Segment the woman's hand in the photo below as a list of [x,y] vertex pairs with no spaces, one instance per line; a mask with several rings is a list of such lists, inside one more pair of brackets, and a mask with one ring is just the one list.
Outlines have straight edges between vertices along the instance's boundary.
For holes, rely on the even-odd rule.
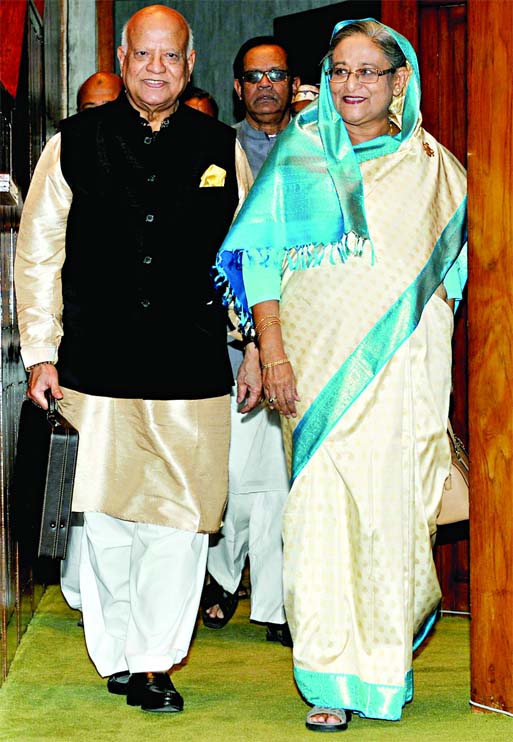
[[265,399],[271,409],[275,409],[287,418],[297,417],[296,402],[300,400],[297,390],[294,372],[285,352],[281,330],[281,322],[279,314],[279,302],[275,300],[269,300],[252,306],[254,322],[260,349],[260,359],[263,375],[263,384]]
[[263,370],[263,385],[265,396],[270,409],[276,409],[281,414],[288,418],[293,417],[297,417],[296,402],[300,400],[297,390],[295,376],[290,362],[272,366]]

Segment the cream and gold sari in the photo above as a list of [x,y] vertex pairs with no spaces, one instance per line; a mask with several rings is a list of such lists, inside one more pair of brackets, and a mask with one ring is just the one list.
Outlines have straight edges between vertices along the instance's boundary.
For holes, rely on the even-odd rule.
[[[221,250],[217,268],[245,319],[245,295],[235,274],[239,265],[247,288],[253,272],[259,279],[279,261],[282,266],[280,313],[285,347],[296,376],[299,395],[298,418],[283,420],[285,446],[291,470],[291,488],[283,519],[285,608],[294,642],[294,673],[299,690],[310,704],[350,709],[363,716],[397,721],[413,693],[412,654],[435,620],[440,593],[432,555],[437,513],[451,460],[446,430],[451,382],[451,344],[453,318],[444,284],[452,297],[459,298],[448,285],[464,271],[463,247],[466,241],[466,177],[458,161],[422,128],[417,61],[412,47],[390,28],[410,63],[411,75],[406,93],[390,112],[401,133],[351,148],[341,119],[334,110],[326,80],[322,85],[318,108],[309,106],[281,137]],[[274,204],[263,225],[264,204]]]
[[[423,270],[427,272],[437,234],[421,239],[431,231],[416,209],[409,220],[400,199],[391,204],[386,194],[391,181],[376,179],[370,174],[376,197],[366,212],[375,247],[374,266],[362,256],[333,264],[325,260],[312,270],[285,270],[282,283],[281,312],[286,349],[296,374],[301,398],[298,419],[283,420],[285,444],[291,462],[294,439],[294,480],[284,514],[284,575],[286,612],[294,639],[295,677],[301,692],[312,704],[353,709],[366,716],[399,719],[403,705],[412,698],[412,647],[432,619],[441,597],[431,550],[443,486],[451,462],[446,430],[451,379],[451,343],[453,316],[441,288],[427,300],[414,331],[410,332],[412,304],[418,299]],[[427,135],[419,129],[420,156]],[[389,227],[401,223],[401,231]]]

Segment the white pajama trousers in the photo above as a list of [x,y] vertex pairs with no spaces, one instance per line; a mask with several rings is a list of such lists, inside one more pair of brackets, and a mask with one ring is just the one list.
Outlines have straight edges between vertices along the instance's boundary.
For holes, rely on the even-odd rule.
[[281,426],[278,413],[271,413],[267,408],[259,408],[246,415],[241,415],[237,408],[235,390],[232,391],[231,432],[229,463],[229,489],[227,506],[219,539],[208,551],[208,571],[225,590],[232,593],[237,590],[246,558],[249,554],[251,589],[251,620],[259,622],[284,623],[286,619],[283,604],[282,557],[282,513],[289,490],[289,482],[282,440]]
[[250,560],[251,600],[251,620],[261,622],[284,623],[286,619],[283,604],[282,553],[281,518],[287,492],[279,491],[248,494],[230,494],[220,539],[216,545],[209,548],[208,571],[228,592],[234,593],[238,589],[247,554]]
[[69,529],[68,539],[66,553],[66,558],[61,561],[60,570],[60,582],[61,590],[66,601],[72,609],[81,610],[80,579],[80,559],[83,530],[83,526],[75,526],[71,525]]
[[196,622],[201,594],[204,583],[209,535],[178,530],[170,527],[124,521],[101,513],[84,513],[84,522],[80,564],[80,589],[85,636],[88,652],[100,675],[104,677],[125,670],[132,672],[165,672],[186,657]]

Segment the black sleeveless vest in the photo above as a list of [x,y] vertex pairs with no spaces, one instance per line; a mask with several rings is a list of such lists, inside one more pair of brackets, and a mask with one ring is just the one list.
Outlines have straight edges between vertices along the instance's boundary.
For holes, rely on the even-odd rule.
[[[122,94],[116,101],[71,117],[61,123],[61,170],[74,195],[67,221],[65,261],[62,272],[64,333],[59,350],[58,371],[62,385],[92,395],[127,398],[160,399],[200,399],[228,394],[233,381],[226,346],[226,314],[214,289],[211,271],[218,250],[231,222],[238,200],[235,166],[235,133],[232,128],[186,106],[180,106],[155,134]],[[199,187],[202,174],[212,163],[227,171],[224,187]]]

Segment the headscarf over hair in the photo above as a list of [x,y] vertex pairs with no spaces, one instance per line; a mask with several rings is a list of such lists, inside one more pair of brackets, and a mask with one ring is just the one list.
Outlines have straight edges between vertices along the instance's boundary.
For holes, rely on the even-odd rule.
[[[394,153],[411,137],[420,124],[420,80],[417,58],[413,47],[405,37],[383,24],[379,24],[394,38],[406,58],[409,77],[405,90],[391,103],[390,118],[401,128],[396,136],[383,135],[355,146],[351,143],[344,121],[334,105],[326,72],[330,66],[330,57],[324,59],[319,99],[297,114],[282,133],[266,161],[218,254],[215,268],[217,285],[224,287],[224,302],[233,302],[244,326],[252,322],[242,279],[242,258],[264,265],[280,266],[286,256],[292,269],[303,269],[314,267],[327,256],[332,260],[344,261],[351,255],[360,256],[369,251],[371,264],[374,259],[374,247],[367,223],[364,198],[364,187],[360,163]],[[332,38],[343,28],[356,21],[344,19],[334,27]],[[362,20],[377,22],[370,17]]]

